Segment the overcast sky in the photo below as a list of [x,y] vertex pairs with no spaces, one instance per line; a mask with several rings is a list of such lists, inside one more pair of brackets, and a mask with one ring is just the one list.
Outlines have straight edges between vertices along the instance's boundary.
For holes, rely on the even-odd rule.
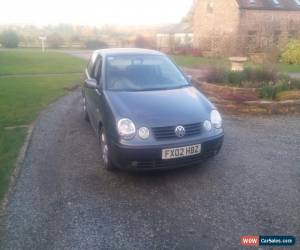
[[187,12],[191,6],[193,0],[86,0],[82,1],[72,0],[2,0],[0,6],[0,24],[32,24],[39,25],[65,23],[76,24],[98,25],[107,24],[130,25],[149,25],[178,22]]

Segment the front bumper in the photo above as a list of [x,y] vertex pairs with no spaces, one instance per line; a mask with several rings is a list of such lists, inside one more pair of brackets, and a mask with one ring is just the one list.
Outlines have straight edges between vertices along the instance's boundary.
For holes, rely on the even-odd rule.
[[[224,138],[224,134],[220,134],[220,135],[204,139],[187,142],[150,146],[127,146],[112,142],[110,146],[110,151],[111,159],[116,166],[121,169],[134,170],[146,171],[147,170],[155,170],[172,169],[191,166],[196,165],[202,162],[202,161],[215,155],[219,152],[222,146]],[[202,144],[202,150],[201,154],[182,158],[167,160],[162,160],[162,150],[167,148],[171,148],[182,147],[197,144]]]

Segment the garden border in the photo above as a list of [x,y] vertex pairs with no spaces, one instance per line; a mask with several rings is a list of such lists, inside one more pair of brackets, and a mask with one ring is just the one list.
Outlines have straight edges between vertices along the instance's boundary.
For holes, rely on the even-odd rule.
[[[202,92],[207,95],[210,100],[222,111],[228,114],[239,114],[262,115],[274,115],[276,114],[281,115],[300,114],[300,100],[271,101],[268,101],[255,98],[255,94],[257,93],[257,89],[251,88],[242,88],[219,85],[194,80],[196,87]],[[237,93],[238,91],[241,95],[240,99],[233,99],[227,98],[223,99],[220,95],[221,91],[225,89],[232,93]],[[250,95],[250,100],[248,99]]]

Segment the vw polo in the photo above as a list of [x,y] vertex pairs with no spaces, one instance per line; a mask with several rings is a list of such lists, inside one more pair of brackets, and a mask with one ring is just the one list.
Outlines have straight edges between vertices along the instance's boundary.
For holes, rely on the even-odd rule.
[[205,96],[192,85],[190,77],[186,76],[165,54],[156,51],[140,49],[105,49],[94,52],[86,69],[83,90],[83,107],[85,119],[89,121],[94,129],[100,144],[104,167],[109,170],[116,167],[124,169],[139,170],[169,169],[188,166],[197,164],[207,158],[212,157],[218,153],[222,147],[224,134],[221,115]]

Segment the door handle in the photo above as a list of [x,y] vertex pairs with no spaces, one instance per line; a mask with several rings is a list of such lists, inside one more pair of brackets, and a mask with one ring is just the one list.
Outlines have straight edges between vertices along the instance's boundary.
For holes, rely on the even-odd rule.
[[95,90],[98,95],[101,96],[102,95],[100,91],[97,89]]

